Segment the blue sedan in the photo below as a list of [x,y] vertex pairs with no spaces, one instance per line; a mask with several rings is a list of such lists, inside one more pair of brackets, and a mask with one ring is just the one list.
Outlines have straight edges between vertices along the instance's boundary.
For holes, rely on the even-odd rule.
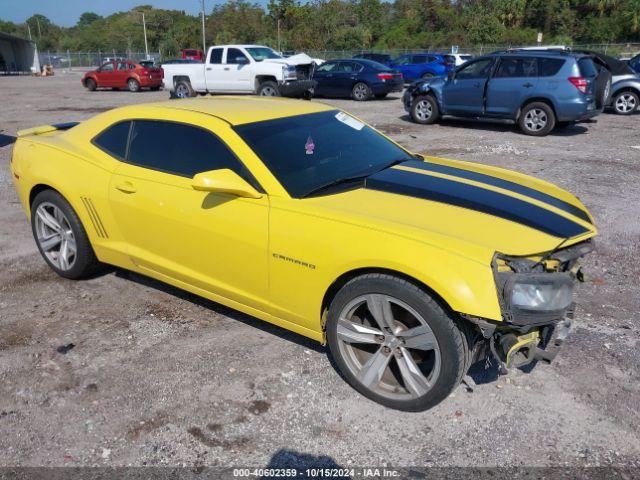
[[328,61],[317,67],[313,74],[313,80],[318,83],[314,90],[314,95],[328,97],[350,97],[357,101],[364,101],[373,97],[382,99],[392,92],[401,92],[404,84],[402,74],[384,65],[373,61],[362,59],[338,59]]
[[389,65],[402,73],[405,81],[409,83],[417,79],[444,76],[455,69],[455,57],[448,55],[428,53],[426,54],[405,54],[393,60]]

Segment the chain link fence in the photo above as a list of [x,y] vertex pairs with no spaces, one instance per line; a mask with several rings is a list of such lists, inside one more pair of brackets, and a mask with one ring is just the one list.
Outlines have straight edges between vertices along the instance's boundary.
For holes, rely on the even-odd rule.
[[[423,49],[416,48],[400,49],[389,49],[383,50],[375,49],[316,51],[306,51],[306,53],[315,58],[329,59],[336,58],[350,58],[357,54],[367,52],[383,53],[391,55],[392,58],[408,53],[448,53],[452,52],[452,46],[441,46],[433,45]],[[615,44],[587,44],[565,45],[577,50],[592,50],[615,57],[622,58],[630,58],[639,53],[640,53],[640,43],[617,43]],[[491,52],[523,47],[531,47],[536,45],[476,45],[462,46],[458,46],[458,53],[468,54],[476,56],[491,53]]]
[[72,52],[68,51],[64,52],[44,51],[39,52],[40,65],[51,65],[55,68],[60,69],[65,69],[87,67],[96,67],[107,61],[116,59],[119,60],[124,59],[137,61],[146,60],[161,61],[162,57],[161,52],[150,52],[148,56],[145,52],[124,52],[114,50],[110,51],[86,52]]

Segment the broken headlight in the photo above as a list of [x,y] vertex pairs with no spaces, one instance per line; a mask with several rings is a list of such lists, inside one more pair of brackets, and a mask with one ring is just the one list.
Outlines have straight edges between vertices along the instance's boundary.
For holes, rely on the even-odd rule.
[[297,78],[297,71],[295,66],[285,66],[287,67],[283,67],[283,77],[285,81],[296,80]]
[[569,273],[561,272],[528,273],[498,272],[496,278],[500,303],[506,320],[518,325],[531,325],[547,323],[562,319],[573,304],[573,295],[574,281]]

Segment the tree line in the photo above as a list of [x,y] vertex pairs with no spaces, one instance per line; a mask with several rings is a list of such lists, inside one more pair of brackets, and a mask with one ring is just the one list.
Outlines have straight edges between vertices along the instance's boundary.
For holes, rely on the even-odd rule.
[[[228,0],[215,6],[206,17],[206,40],[208,45],[223,43],[259,43],[294,51],[418,48],[452,45],[518,45],[535,43],[538,31],[544,33],[544,43],[578,44],[585,43],[640,42],[640,0],[311,0],[307,2],[292,0],[270,0],[266,7],[243,0]],[[149,5],[140,5],[126,12],[120,12],[104,17],[91,12],[83,13],[73,27],[60,27],[41,14],[32,15],[23,25],[0,20],[0,31],[28,38],[28,29],[41,51],[144,51],[142,13],[145,13],[149,50],[162,52],[164,56],[174,56],[183,48],[201,47],[201,18],[178,10],[157,9]]]

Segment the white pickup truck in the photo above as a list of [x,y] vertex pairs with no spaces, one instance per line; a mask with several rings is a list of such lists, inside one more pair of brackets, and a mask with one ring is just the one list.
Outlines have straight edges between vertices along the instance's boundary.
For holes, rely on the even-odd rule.
[[316,83],[311,79],[316,62],[305,53],[286,58],[284,58],[269,47],[257,45],[225,45],[209,47],[204,63],[171,63],[162,65],[164,73],[164,89],[169,90],[172,97],[183,98],[209,93],[244,93],[268,96],[306,96],[311,94]]

